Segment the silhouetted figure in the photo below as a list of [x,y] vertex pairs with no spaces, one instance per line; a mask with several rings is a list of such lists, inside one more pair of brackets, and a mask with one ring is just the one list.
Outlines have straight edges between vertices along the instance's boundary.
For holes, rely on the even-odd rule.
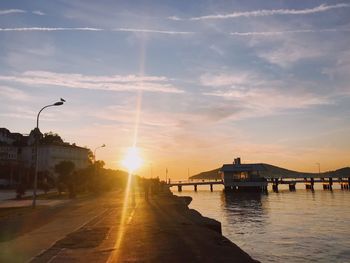
[[144,193],[145,195],[145,200],[148,201],[149,199],[149,193],[150,189],[149,180],[145,179],[143,182]]

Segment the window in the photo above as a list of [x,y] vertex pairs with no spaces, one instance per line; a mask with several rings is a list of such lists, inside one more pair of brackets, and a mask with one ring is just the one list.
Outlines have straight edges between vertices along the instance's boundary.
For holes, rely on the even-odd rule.
[[245,180],[248,179],[248,172],[241,172],[240,174],[240,178],[241,180]]

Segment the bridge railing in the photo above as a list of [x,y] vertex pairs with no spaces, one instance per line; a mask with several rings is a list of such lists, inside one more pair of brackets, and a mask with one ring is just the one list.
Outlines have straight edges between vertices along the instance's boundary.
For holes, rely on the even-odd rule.
[[203,183],[218,182],[222,182],[222,179],[187,179],[183,180],[177,180],[175,181],[171,180],[166,183],[168,184],[177,184],[194,183]]

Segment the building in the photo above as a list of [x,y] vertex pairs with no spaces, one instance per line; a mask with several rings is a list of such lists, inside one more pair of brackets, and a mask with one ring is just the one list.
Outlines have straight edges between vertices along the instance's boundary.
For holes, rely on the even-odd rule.
[[[21,178],[19,169],[23,167],[19,156],[20,156],[21,149],[16,145],[16,142],[21,140],[21,134],[17,133],[11,133],[8,129],[4,128],[0,128],[0,181],[1,179],[0,187],[10,186],[19,181],[19,178]],[[22,171],[23,173],[23,168]]]
[[226,191],[234,190],[263,191],[267,189],[268,184],[266,179],[262,175],[265,170],[266,170],[263,164],[241,164],[241,158],[235,158],[233,164],[224,164],[220,170],[220,171]]
[[[63,161],[70,161],[74,163],[76,171],[77,170],[85,168],[89,165],[90,161],[88,157],[89,153],[89,149],[65,143],[63,144],[40,144],[38,147],[38,172],[47,172],[51,175],[55,175],[55,166],[59,163]],[[35,146],[27,146],[22,148],[22,158],[25,163],[26,167],[35,167]]]
[[[25,169],[26,173],[33,172],[35,165],[35,134],[34,130],[28,135],[24,135],[17,133],[11,133],[7,128],[0,128],[0,178],[12,181],[15,177],[14,181],[18,181],[22,176],[19,175],[13,176],[14,171],[19,170],[17,173],[23,172]],[[55,166],[62,161],[70,161],[74,163],[76,169],[82,169],[87,167],[90,163],[89,154],[89,149],[65,142],[64,143],[58,135],[59,140],[44,140],[43,136],[40,132],[40,142],[38,146],[38,172],[44,172],[49,176],[56,177],[55,170]]]

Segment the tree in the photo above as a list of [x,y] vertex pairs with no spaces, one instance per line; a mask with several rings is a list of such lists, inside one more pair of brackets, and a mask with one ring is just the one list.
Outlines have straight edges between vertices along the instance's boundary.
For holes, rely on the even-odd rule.
[[98,161],[95,161],[93,165],[94,165],[95,169],[100,170],[98,169],[103,169],[104,165],[105,167],[105,162],[101,160],[96,160]]
[[42,171],[38,173],[39,181],[39,188],[43,190],[45,193],[46,195],[49,190],[50,190],[50,186],[49,182],[50,178],[49,173],[48,171]]
[[46,144],[55,144],[53,143],[62,144],[64,142],[62,138],[56,133],[54,133],[50,131],[49,133],[45,133],[43,136],[43,137],[40,141],[41,143]]
[[93,164],[94,157],[93,153],[89,148],[88,151],[88,160],[90,164]]
[[58,179],[58,190],[60,194],[62,190],[62,184],[66,186],[68,189],[70,198],[74,198],[75,196],[75,179],[73,174],[72,176],[72,172],[73,172],[75,168],[75,164],[73,162],[69,161],[62,161],[56,165],[55,168],[55,172],[59,174]]

